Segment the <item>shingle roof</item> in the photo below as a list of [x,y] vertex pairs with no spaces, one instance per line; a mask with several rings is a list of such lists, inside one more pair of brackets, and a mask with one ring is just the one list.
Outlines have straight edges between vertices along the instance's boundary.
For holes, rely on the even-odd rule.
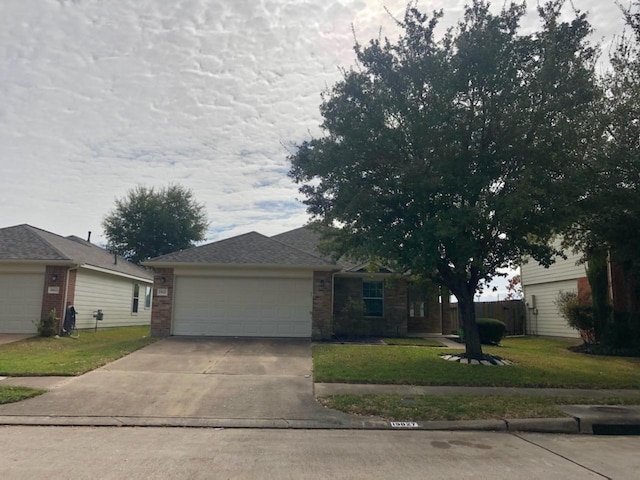
[[252,232],[242,235],[185,250],[164,255],[150,260],[144,263],[151,266],[155,263],[188,263],[211,264],[268,265],[299,266],[327,266],[331,263],[318,256],[265,236],[256,232]]
[[114,255],[99,247],[76,236],[63,237],[44,230],[24,224],[0,229],[0,260],[18,261],[25,260],[66,261],[73,264],[88,265],[143,278],[152,279],[151,274],[145,269],[125,260],[121,257],[115,262]]
[[335,264],[340,267],[343,271],[351,271],[360,265],[355,263],[344,257],[340,258],[337,262],[333,261],[328,255],[323,255],[319,250],[319,245],[323,237],[319,232],[308,226],[304,226],[299,228],[276,235],[272,236],[271,238],[309,253],[323,258],[329,263]]

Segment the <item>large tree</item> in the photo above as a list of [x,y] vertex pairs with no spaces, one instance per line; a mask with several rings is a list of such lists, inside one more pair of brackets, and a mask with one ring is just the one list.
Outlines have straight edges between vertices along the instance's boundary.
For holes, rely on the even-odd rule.
[[[589,264],[604,262],[604,256],[609,256],[615,263],[623,266],[626,277],[627,299],[619,299],[618,309],[626,302],[625,309],[630,312],[637,308],[637,299],[640,294],[640,258],[637,251],[640,240],[640,1],[635,0],[630,8],[622,8],[627,27],[610,56],[611,68],[602,79],[604,93],[600,120],[605,127],[601,140],[601,146],[586,164],[580,175],[585,193],[578,202],[575,220],[565,234],[566,243],[577,247],[584,255]],[[600,302],[607,300],[606,282],[601,287],[604,292],[595,292],[597,285],[591,284],[594,293],[604,297]],[[608,322],[609,318],[602,314],[598,318],[599,322]],[[606,264],[603,264],[604,274],[606,281]],[[606,328],[600,328],[602,332],[606,334]]]
[[404,30],[397,40],[374,40],[364,47],[356,43],[357,66],[343,72],[343,79],[324,94],[321,106],[323,136],[302,143],[290,157],[292,178],[301,185],[308,211],[323,224],[339,228],[332,245],[336,252],[393,263],[398,270],[427,277],[448,288],[458,299],[465,335],[467,357],[482,358],[473,302],[477,289],[505,267],[512,267],[528,255],[548,266],[558,252],[547,242],[566,219],[566,209],[581,194],[569,178],[588,152],[593,134],[592,109],[599,94],[594,79],[595,50],[585,40],[592,30],[584,14],[577,12],[570,22],[561,22],[562,1],[553,1],[538,9],[542,25],[535,33],[520,34],[520,21],[525,12],[524,5],[511,4],[494,15],[486,2],[475,0],[455,29],[438,39],[435,30],[442,12],[428,16],[409,5],[399,25]]
[[159,189],[138,186],[128,192],[124,198],[116,199],[115,208],[104,218],[103,225],[108,242],[107,249],[119,254],[136,263],[164,254],[191,247],[197,242],[204,240],[208,224],[204,206],[196,202],[191,191],[179,185],[170,185]]

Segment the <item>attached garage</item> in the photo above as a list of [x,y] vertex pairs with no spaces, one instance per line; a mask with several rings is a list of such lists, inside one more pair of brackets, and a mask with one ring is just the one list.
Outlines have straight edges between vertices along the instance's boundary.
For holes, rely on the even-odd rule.
[[329,323],[331,314],[331,275],[336,269],[335,265],[322,258],[255,232],[250,233],[158,257],[143,264],[155,270],[151,330],[153,336],[177,335],[202,336],[276,337],[310,338]]
[[4,333],[27,334],[35,334],[37,330],[36,322],[40,320],[44,281],[44,267],[40,273],[0,272],[0,320],[0,332]]
[[312,281],[312,272],[292,278],[282,278],[264,271],[260,277],[199,277],[177,276],[175,280],[174,301],[174,316],[172,334],[177,335],[231,336],[268,337],[311,337]]

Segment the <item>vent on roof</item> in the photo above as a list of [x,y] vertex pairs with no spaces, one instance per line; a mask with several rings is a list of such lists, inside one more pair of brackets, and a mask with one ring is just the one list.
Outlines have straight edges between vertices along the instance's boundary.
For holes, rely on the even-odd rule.
[[118,262],[118,258],[117,253],[114,253],[114,263],[116,266]]
[[89,231],[88,230],[87,242],[90,242],[91,237],[91,233],[93,232]]

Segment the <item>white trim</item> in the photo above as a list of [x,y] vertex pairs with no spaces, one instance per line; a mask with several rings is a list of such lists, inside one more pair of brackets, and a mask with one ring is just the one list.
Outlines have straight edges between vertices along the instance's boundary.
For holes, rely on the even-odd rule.
[[108,269],[87,264],[82,264],[79,268],[84,268],[95,271],[99,272],[127,278],[140,281],[144,283],[152,284],[154,280],[147,278],[138,276]]
[[245,277],[268,278],[278,277],[279,278],[306,278],[313,275],[314,269],[310,268],[300,269],[290,269],[278,267],[269,269],[259,268],[252,269],[248,268],[220,267],[183,268],[182,266],[173,269],[174,276],[203,277]]
[[335,265],[294,265],[272,264],[245,264],[223,263],[212,263],[176,262],[143,262],[142,265],[152,268],[167,268],[196,269],[200,268],[219,269],[235,269],[239,270],[250,269],[275,269],[325,271],[337,270],[340,268]]

